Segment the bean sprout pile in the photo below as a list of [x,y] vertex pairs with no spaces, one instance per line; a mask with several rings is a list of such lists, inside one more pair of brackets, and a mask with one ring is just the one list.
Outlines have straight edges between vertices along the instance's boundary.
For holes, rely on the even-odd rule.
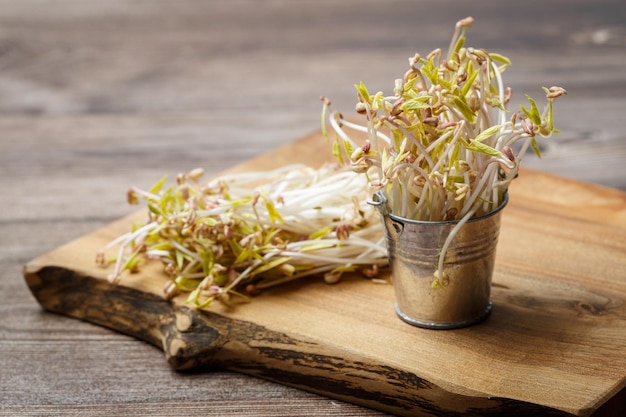
[[493,211],[502,204],[510,182],[517,177],[522,158],[530,147],[540,157],[537,137],[550,137],[556,130],[553,123],[553,101],[567,92],[559,87],[544,88],[547,104],[541,113],[534,99],[528,96],[529,108],[522,107],[510,115],[506,107],[511,97],[511,89],[504,87],[502,74],[511,61],[502,55],[464,46],[467,30],[473,23],[473,18],[469,17],[458,21],[447,53],[438,48],[425,57],[416,54],[409,59],[409,67],[402,79],[397,79],[392,95],[386,96],[381,92],[371,94],[363,83],[356,85],[357,97],[356,112],[364,117],[364,123],[356,123],[344,119],[341,113],[332,110],[330,100],[323,96],[322,131],[330,141],[328,126],[335,132],[333,153],[341,163],[351,166],[354,171],[364,175],[373,188],[384,194],[388,204],[387,210],[397,216],[422,221],[458,221],[442,248],[433,285],[442,283],[444,258],[448,246],[462,225],[470,219]]
[[[395,215],[416,220],[433,221],[459,220],[487,213],[498,207],[509,184],[516,177],[523,156],[530,147],[539,155],[537,136],[548,137],[554,132],[552,104],[554,99],[566,93],[561,87],[544,88],[548,103],[541,113],[534,100],[528,96],[530,107],[511,114],[508,120],[506,106],[512,95],[510,87],[505,89],[501,75],[511,61],[502,55],[464,46],[466,29],[472,25],[473,19],[469,17],[458,22],[447,55],[438,48],[424,58],[417,54],[409,59],[409,68],[402,79],[395,80],[394,95],[386,96],[381,92],[370,94],[363,82],[356,86],[358,101],[355,111],[366,119],[364,125],[344,120],[342,114],[332,110],[330,100],[323,96],[322,129],[328,138],[327,124],[335,131],[334,153],[340,162],[349,164],[355,172],[365,174],[370,184],[385,193]],[[348,134],[350,130],[364,138],[361,145]],[[512,150],[519,141],[517,153]]]
[[[376,281],[380,269],[388,264],[381,223],[377,213],[367,203],[369,192],[367,183],[363,177],[335,164],[315,169],[302,165],[291,165],[268,171],[225,175],[202,184],[203,170],[197,169],[177,177],[176,185],[165,188],[166,178],[162,179],[148,191],[132,187],[127,194],[129,203],[138,204],[143,200],[147,206],[147,220],[134,226],[132,230],[112,241],[98,252],[96,261],[103,266],[114,264],[109,280],[118,283],[124,271],[137,271],[141,263],[149,259],[160,260],[169,279],[164,286],[165,297],[170,298],[182,292],[188,294],[186,302],[198,308],[205,308],[215,300],[228,302],[232,294],[247,298],[267,288],[311,275],[322,275],[327,283],[336,283],[344,273],[357,271]],[[108,260],[105,255],[116,247],[116,255]]]

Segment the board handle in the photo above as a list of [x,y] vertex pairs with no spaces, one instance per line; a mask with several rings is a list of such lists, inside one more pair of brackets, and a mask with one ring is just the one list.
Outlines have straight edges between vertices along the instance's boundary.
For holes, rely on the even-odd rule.
[[212,321],[207,315],[169,301],[158,295],[145,292],[121,285],[112,284],[105,280],[96,278],[60,267],[50,266],[40,267],[28,265],[24,268],[23,274],[29,288],[39,303],[45,310],[65,315],[106,327],[142,340],[162,349],[169,364],[177,370],[184,370],[211,365],[211,360],[229,339],[229,327],[227,321],[221,320]]

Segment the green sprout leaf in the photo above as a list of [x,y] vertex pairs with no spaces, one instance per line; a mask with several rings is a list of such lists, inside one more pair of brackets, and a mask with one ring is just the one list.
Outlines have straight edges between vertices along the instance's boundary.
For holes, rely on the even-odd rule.
[[266,208],[270,218],[270,221],[273,223],[279,222],[283,223],[285,222],[273,203],[270,201],[266,201]]
[[536,139],[535,137],[532,137],[531,146],[535,154],[538,158],[540,158],[542,157],[541,152]]
[[402,106],[404,111],[411,111],[415,112],[421,109],[425,109],[430,108],[429,102],[431,98],[430,96],[422,96],[420,97],[416,97],[406,101]]
[[148,191],[151,194],[156,194],[161,191],[161,190],[163,186],[167,180],[167,175],[165,175],[152,186]]
[[320,239],[326,236],[332,232],[332,228],[330,226],[326,226],[312,233],[308,236],[308,240],[315,240]]
[[483,142],[487,139],[495,134],[500,130],[500,125],[496,125],[484,130],[480,133],[473,139],[477,142]]
[[366,102],[371,104],[370,94],[369,93],[364,83],[361,81],[360,83],[355,85],[355,87],[357,91],[359,96]]
[[541,115],[535,102],[529,95],[526,95],[527,98],[531,106],[530,110],[526,108],[522,105],[520,105],[521,110],[525,113],[534,124],[538,126],[542,124],[541,117]]
[[469,92],[471,87],[473,86],[476,79],[479,73],[479,72],[475,70],[471,70],[472,66],[468,65],[468,69],[470,69],[467,80],[465,82],[461,90],[461,94],[462,96],[467,98]]
[[469,106],[467,102],[464,97],[462,98],[458,96],[454,96],[452,100],[452,104],[456,107],[469,122],[474,124],[476,116]]
[[453,51],[457,53],[459,53],[459,52],[464,45],[466,40],[466,39],[465,35],[461,35],[458,39],[453,48]]
[[502,153],[498,150],[474,139],[470,139],[470,144],[466,144],[465,146],[468,150],[482,154],[491,156],[496,157],[503,157]]
[[289,257],[281,257],[270,261],[259,267],[254,269],[254,270],[251,274],[251,276],[262,274],[279,266],[291,260],[291,258]]
[[333,144],[332,149],[332,153],[335,158],[341,163],[343,164],[344,162],[341,147],[338,141],[335,141]]
[[501,63],[509,67],[512,63],[509,58],[497,53],[489,53],[489,56],[493,61]]

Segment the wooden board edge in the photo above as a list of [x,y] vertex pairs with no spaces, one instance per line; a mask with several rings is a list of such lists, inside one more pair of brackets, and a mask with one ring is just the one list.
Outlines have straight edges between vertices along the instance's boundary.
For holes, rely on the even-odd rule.
[[199,311],[129,287],[111,284],[99,278],[90,277],[62,267],[45,266],[38,269],[24,268],[24,277],[33,294],[45,310],[61,314],[111,329],[149,343],[164,351],[167,362],[178,371],[218,368],[243,373],[366,407],[403,416],[428,415],[439,415],[451,413],[479,413],[483,415],[525,415],[570,416],[567,412],[507,398],[470,397],[450,392],[410,372],[363,358],[349,358],[350,353],[340,346],[331,346],[297,335],[289,335],[249,322],[234,319],[213,312]]

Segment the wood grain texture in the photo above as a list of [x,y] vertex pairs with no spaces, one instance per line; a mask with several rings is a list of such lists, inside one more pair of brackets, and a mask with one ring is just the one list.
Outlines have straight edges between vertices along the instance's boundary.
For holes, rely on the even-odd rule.
[[[171,371],[158,349],[127,336],[58,315],[42,313],[23,281],[21,267],[30,260],[132,212],[123,201],[128,185],[148,186],[161,177],[199,166],[214,174],[318,128],[320,93],[330,96],[338,109],[352,110],[354,100],[353,83],[363,80],[370,88],[388,91],[409,56],[447,43],[453,21],[470,14],[478,21],[470,33],[470,42],[505,53],[515,64],[505,74],[520,103],[525,92],[538,96],[540,85],[562,84],[570,92],[557,108],[557,125],[563,133],[544,143],[544,159],[526,158],[526,166],[626,191],[623,169],[626,152],[622,119],[625,112],[626,11],[622,0],[571,0],[511,2],[476,0],[471,2],[279,0],[178,1],[0,0],[0,202],[0,415],[167,415],[320,416],[383,415],[375,411],[240,374],[220,371],[181,374]],[[609,214],[615,203],[586,192],[579,197],[582,210],[600,210],[619,224],[620,217]],[[548,246],[531,254],[541,261]],[[579,245],[572,256],[589,255]],[[579,307],[586,312],[601,301]],[[555,295],[543,304],[563,299]]]
[[[168,362],[176,369],[194,369],[209,366],[238,371],[398,415],[591,415],[614,396],[622,402],[626,383],[626,360],[623,355],[626,339],[626,194],[524,169],[509,193],[511,200],[504,214],[494,281],[494,314],[483,324],[459,331],[435,332],[406,325],[395,317],[392,285],[377,285],[355,276],[336,286],[327,286],[320,278],[269,291],[249,303],[230,308],[215,305],[209,312],[197,312],[184,306],[184,295],[170,303],[160,297],[166,278],[155,264],[127,277],[119,287],[107,283],[108,272],[93,265],[93,254],[108,241],[127,230],[133,222],[127,217],[30,262],[25,269],[26,280],[38,300],[46,309],[99,324],[133,336],[163,349]],[[235,168],[241,170],[268,168],[306,159],[317,165],[332,154],[319,132]],[[308,155],[317,146],[327,151]]]

